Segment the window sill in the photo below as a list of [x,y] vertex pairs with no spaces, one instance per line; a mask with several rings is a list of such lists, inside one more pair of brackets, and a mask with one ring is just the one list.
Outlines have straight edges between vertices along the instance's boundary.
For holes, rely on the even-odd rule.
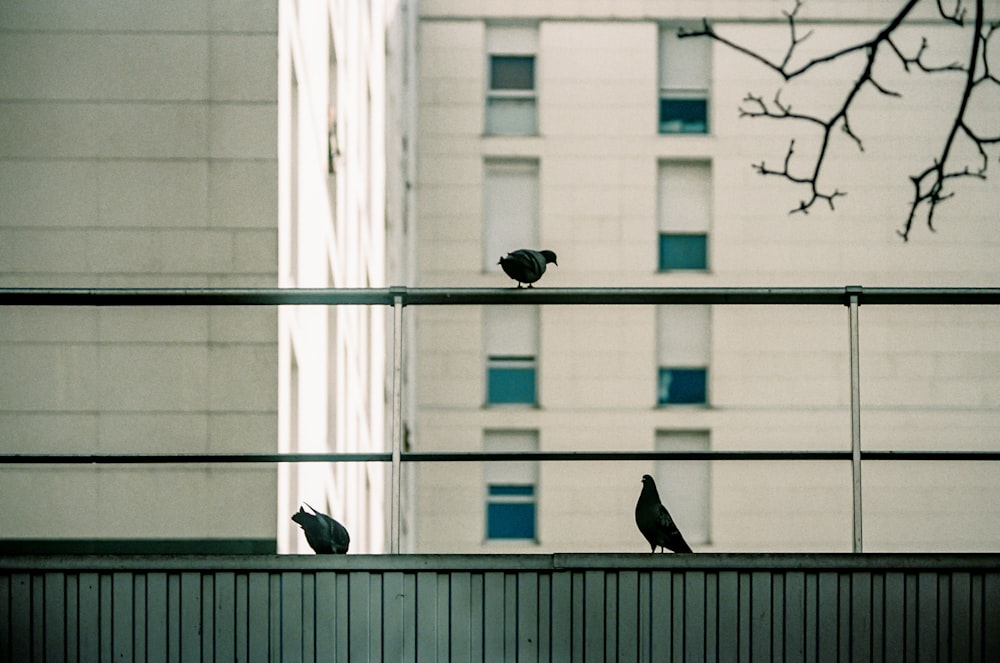
[[709,403],[667,403],[661,404],[659,403],[654,405],[654,410],[674,410],[678,409],[697,410],[702,410],[706,411],[718,409],[715,406]]
[[534,410],[542,409],[538,403],[484,403],[481,409],[511,409]]
[[542,134],[537,132],[533,133],[488,133],[484,132],[479,136],[485,140],[493,140],[508,141],[512,139],[521,139],[536,140],[542,138]]

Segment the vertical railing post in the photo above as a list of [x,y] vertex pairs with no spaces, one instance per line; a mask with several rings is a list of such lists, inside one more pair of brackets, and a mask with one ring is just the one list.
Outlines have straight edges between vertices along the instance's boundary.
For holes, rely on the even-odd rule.
[[390,289],[392,295],[393,317],[393,354],[392,377],[392,440],[390,518],[390,554],[400,554],[401,502],[401,454],[403,427],[402,422],[402,359],[403,337],[403,312],[405,287],[394,287]]
[[858,286],[847,286],[846,291],[848,298],[850,349],[850,387],[851,409],[852,471],[853,493],[853,542],[852,549],[855,554],[863,552],[862,537],[862,489],[861,456],[860,399],[859,319],[859,301],[862,288]]

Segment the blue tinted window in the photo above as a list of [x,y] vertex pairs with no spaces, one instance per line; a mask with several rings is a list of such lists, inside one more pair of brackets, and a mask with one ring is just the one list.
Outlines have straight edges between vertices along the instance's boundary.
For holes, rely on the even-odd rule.
[[659,237],[659,270],[663,271],[672,270],[702,270],[707,269],[707,236],[703,234],[681,234],[661,233]]
[[491,357],[488,364],[487,389],[487,404],[536,404],[536,371],[533,358],[499,358]]
[[489,485],[486,518],[487,539],[528,539],[532,540],[536,538],[536,506],[534,500],[534,485]]
[[659,112],[659,133],[707,133],[707,100],[702,98],[679,98],[661,97]]
[[495,55],[490,57],[490,88],[494,90],[532,90],[534,86],[534,56],[527,55],[517,56],[506,55],[506,56]]
[[534,486],[530,485],[490,485],[488,492],[490,496],[525,496],[530,497],[534,495]]
[[658,401],[659,405],[678,404],[703,404],[707,402],[707,368],[668,368],[660,367],[658,381]]

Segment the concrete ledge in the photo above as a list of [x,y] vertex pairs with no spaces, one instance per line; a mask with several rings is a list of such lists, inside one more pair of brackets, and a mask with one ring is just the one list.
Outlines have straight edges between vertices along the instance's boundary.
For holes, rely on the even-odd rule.
[[790,571],[918,571],[923,570],[1000,571],[1000,553],[728,553],[710,554],[557,553],[532,555],[470,555],[444,554],[319,556],[315,555],[56,555],[0,556],[0,570],[19,572],[74,571],[324,571],[344,572],[415,571],[437,572],[468,571],[654,570],[699,571],[739,571],[743,570]]

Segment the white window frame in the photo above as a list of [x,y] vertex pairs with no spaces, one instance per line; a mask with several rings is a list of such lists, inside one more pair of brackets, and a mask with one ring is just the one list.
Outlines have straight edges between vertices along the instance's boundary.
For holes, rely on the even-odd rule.
[[[537,407],[539,399],[539,381],[538,362],[539,340],[539,312],[537,306],[486,306],[483,313],[484,363],[484,404],[489,407]],[[534,370],[534,398],[531,402],[499,403],[490,401],[490,368],[528,368]]]
[[711,160],[662,160],[658,163],[657,180],[657,223],[659,236],[678,235],[705,236],[704,265],[695,267],[675,266],[663,266],[658,242],[657,271],[706,271],[710,270],[709,248],[713,211],[713,185]]
[[[484,508],[483,531],[484,540],[490,542],[538,543],[539,539],[539,470],[537,461],[514,461],[510,462],[491,462],[483,463],[483,500]],[[534,508],[534,519],[533,536],[527,538],[489,537],[488,509],[491,503],[503,503],[532,504]],[[537,451],[539,447],[539,434],[537,430],[529,429],[488,429],[483,431],[483,451],[491,452]],[[532,496],[490,496],[489,486],[533,486]]]
[[[486,36],[485,80],[486,88],[484,111],[484,134],[492,136],[519,135],[538,135],[538,31],[536,25],[488,25]],[[520,57],[528,56],[533,58],[533,81],[534,85],[532,89],[498,89],[492,87],[492,58],[505,56]],[[514,115],[506,111],[510,108],[504,106],[504,102],[520,102],[531,107],[531,120],[528,126],[513,128],[505,127]],[[496,106],[493,102],[500,102]]]
[[[704,135],[711,133],[711,40],[706,37],[692,37],[681,40],[677,35],[679,24],[661,25],[659,35],[658,64],[657,131],[662,135]],[[664,99],[693,99],[705,101],[704,131],[663,131],[660,113],[660,105]],[[689,26],[693,29],[697,26]]]
[[657,318],[657,389],[660,389],[659,374],[662,369],[703,369],[706,377],[704,402],[688,403],[677,403],[665,402],[657,396],[657,404],[661,407],[675,407],[685,405],[704,407],[711,403],[710,377],[711,339],[711,305],[661,305],[656,308]]

